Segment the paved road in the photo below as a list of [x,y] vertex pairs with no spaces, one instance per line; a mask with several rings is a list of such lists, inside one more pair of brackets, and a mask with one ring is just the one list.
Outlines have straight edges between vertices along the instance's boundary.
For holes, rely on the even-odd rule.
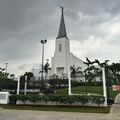
[[48,112],[38,111],[22,110],[13,110],[1,109],[0,107],[0,120],[120,120],[120,105],[117,106],[115,105],[114,104],[111,110],[111,113],[109,114],[104,114],[88,113],[77,113],[71,112],[73,113],[65,112]]

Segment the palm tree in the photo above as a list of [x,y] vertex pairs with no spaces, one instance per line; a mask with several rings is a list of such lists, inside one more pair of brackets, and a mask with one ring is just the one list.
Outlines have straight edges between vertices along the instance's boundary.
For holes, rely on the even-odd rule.
[[33,73],[31,72],[25,72],[24,77],[27,76],[28,81],[29,80],[33,77]]
[[46,80],[48,75],[48,71],[51,69],[49,63],[47,61],[44,67],[45,76],[45,80]]
[[75,65],[73,65],[70,67],[71,73],[71,78],[72,78],[76,80],[76,76],[79,74],[83,74],[82,73],[81,67],[77,67],[76,69]]

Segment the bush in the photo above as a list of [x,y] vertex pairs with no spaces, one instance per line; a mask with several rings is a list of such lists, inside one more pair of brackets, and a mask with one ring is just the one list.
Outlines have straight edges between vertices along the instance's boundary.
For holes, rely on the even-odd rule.
[[70,95],[72,96],[65,95],[67,96],[63,95],[36,95],[30,94],[32,95],[11,95],[10,98],[10,102],[11,104],[15,104],[17,100],[21,100],[25,105],[26,101],[29,101],[33,103],[34,104],[38,102],[45,102],[46,106],[48,102],[56,102],[56,104],[59,103],[66,104],[70,104],[70,105],[74,103],[79,103],[83,105],[84,105],[91,102],[92,104],[96,104],[100,106],[100,105],[104,103],[105,100],[103,96],[93,96],[77,95]]
[[34,104],[38,102],[39,100],[39,95],[29,95],[28,98],[28,100]]
[[17,95],[17,99],[18,99],[24,103],[24,105],[26,101],[29,100],[28,97],[29,99],[28,95],[26,95],[20,94],[22,95]]
[[90,100],[93,104],[97,104],[99,107],[102,103],[103,105],[105,100],[103,96],[92,96],[91,95]]
[[84,95],[80,96],[76,96],[76,101],[77,103],[81,103],[82,105],[82,106],[87,103],[89,102],[89,97]]
[[9,98],[9,103],[12,104],[16,104],[16,102],[18,99],[18,95],[12,94],[14,95],[10,95]]
[[76,97],[74,96],[67,96],[66,98],[66,102],[71,105],[71,104],[75,103],[76,99]]

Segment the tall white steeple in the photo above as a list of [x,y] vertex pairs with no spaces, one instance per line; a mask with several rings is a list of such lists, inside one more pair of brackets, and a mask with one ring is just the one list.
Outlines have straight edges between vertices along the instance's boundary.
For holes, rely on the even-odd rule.
[[54,57],[52,59],[52,64],[53,72],[59,76],[62,76],[63,74],[67,74],[67,72],[69,65],[69,60],[70,48],[69,39],[68,39],[65,25],[64,16],[64,9],[65,8],[61,7],[62,12],[61,17],[59,29],[57,38],[56,39],[55,46],[55,50]]
[[69,71],[68,73],[69,69],[70,71],[70,66],[75,65],[75,67],[79,67],[78,66],[82,68],[83,70],[87,67],[86,66],[81,59],[80,59],[70,52],[70,46],[69,39],[68,39],[65,25],[64,14],[64,9],[65,8],[61,7],[62,12],[61,17],[59,28],[58,34],[55,42],[55,50],[54,57],[52,57],[51,62],[52,74],[55,74],[59,76],[60,77],[62,77],[63,74],[66,74],[68,76]]
[[62,12],[61,19],[60,23],[59,30],[58,34],[57,39],[60,38],[66,37],[67,39],[66,27],[65,26],[64,15],[63,11],[64,9],[65,8],[61,7]]

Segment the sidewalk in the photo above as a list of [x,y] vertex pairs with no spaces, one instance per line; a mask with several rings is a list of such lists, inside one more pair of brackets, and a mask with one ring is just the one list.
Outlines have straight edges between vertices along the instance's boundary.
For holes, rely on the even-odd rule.
[[110,113],[108,117],[108,120],[120,120],[120,104],[113,104],[111,108]]
[[0,108],[0,120],[120,120],[120,104],[114,104],[111,109],[110,113],[108,114],[92,113],[83,113],[67,112],[56,112],[40,111],[24,110],[12,110],[4,109]]
[[103,114],[87,113],[82,113],[66,112],[50,112],[44,111],[46,112],[41,111],[37,111],[23,110],[14,110],[0,109],[0,120],[107,120],[107,114]]

